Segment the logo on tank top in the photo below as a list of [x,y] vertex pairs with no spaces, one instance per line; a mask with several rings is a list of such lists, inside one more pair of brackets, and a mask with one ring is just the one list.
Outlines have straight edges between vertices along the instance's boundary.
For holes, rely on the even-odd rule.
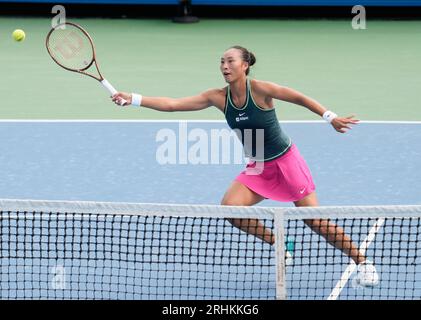
[[239,122],[244,120],[248,120],[250,118],[246,115],[245,111],[244,113],[239,113],[239,115],[240,116],[236,117],[236,122]]

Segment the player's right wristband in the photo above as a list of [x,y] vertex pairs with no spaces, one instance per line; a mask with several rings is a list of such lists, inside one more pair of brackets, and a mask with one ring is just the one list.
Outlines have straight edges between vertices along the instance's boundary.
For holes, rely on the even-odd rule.
[[132,93],[132,100],[131,104],[134,106],[141,106],[142,99],[142,95],[138,94]]
[[333,119],[337,117],[337,114],[333,113],[334,112],[327,110],[329,111],[324,112],[323,117],[323,119],[330,123],[331,123]]

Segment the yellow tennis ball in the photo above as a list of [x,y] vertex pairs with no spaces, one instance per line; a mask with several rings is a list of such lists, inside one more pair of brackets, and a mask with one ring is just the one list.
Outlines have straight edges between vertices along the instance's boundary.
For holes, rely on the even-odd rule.
[[19,42],[24,40],[26,35],[24,31],[20,29],[16,29],[12,34],[14,40]]

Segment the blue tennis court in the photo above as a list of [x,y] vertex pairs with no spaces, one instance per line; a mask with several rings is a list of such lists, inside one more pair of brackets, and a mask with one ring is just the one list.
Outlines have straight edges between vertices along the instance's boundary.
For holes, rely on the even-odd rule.
[[[421,0],[88,0],[64,0],[59,6],[48,0],[1,0],[0,85],[3,98],[0,123],[0,300],[15,299],[270,300],[336,300],[421,300],[421,111],[419,107]],[[295,208],[293,204],[266,200],[253,207],[219,205],[231,183],[246,166],[243,147],[229,127],[244,130],[264,128],[266,135],[254,147],[263,146],[272,169],[244,184],[272,200],[286,195],[309,207]],[[249,203],[258,196],[237,184],[224,199],[224,204]],[[314,180],[320,206],[316,206],[309,171],[294,147],[289,149],[294,156],[280,157],[290,146],[289,136],[304,157]],[[344,135],[335,132],[354,122],[350,114],[365,120]],[[286,137],[276,124],[280,120]]]
[[[180,122],[132,122],[128,121],[114,122],[1,122],[0,133],[3,138],[0,145],[0,159],[3,169],[0,173],[0,191],[2,198],[105,201],[157,202],[201,204],[218,204],[228,186],[245,165],[212,163],[209,156],[208,164],[180,164],[179,157],[176,164],[158,164],[156,157],[157,149],[163,142],[156,141],[157,133],[163,129],[172,130],[179,140]],[[417,123],[362,123],[346,134],[338,134],[330,126],[320,122],[280,123],[297,145],[308,164],[314,177],[320,201],[322,205],[364,205],[421,204],[421,172],[419,168],[421,156],[421,125]],[[210,137],[210,130],[228,128],[224,122],[197,122],[191,121],[186,123],[187,133],[200,128]],[[277,206],[283,204],[267,200],[264,205]],[[187,148],[194,145],[194,141],[186,141]]]

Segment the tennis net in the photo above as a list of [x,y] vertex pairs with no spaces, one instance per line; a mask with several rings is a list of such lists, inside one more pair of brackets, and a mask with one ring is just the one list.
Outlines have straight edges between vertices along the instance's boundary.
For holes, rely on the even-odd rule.
[[[20,200],[0,200],[0,271],[0,299],[149,299],[158,300],[262,299],[421,299],[421,206],[337,207],[301,208],[236,207],[197,205],[182,205]],[[311,230],[303,221],[328,221],[341,226],[363,253],[374,262],[380,277],[379,285],[370,288],[362,287],[355,282],[356,266],[348,256],[327,243],[325,239]],[[283,241],[274,245],[262,240],[264,229]]]

